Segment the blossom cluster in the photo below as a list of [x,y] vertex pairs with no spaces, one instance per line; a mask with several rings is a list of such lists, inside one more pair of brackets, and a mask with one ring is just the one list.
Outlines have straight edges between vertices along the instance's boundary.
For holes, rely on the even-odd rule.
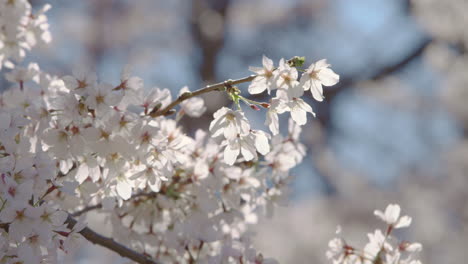
[[[307,89],[318,102],[324,100],[322,87],[337,84],[339,77],[325,60],[321,60],[302,70],[303,58],[281,59],[278,68],[265,56],[262,68],[251,68],[255,75],[246,79],[251,82],[248,89],[251,94],[276,92],[269,102],[257,102],[242,96],[240,90],[229,81],[216,90],[232,98],[236,110],[224,107],[215,112],[208,132],[200,129],[190,136],[178,122],[182,116],[199,117],[206,111],[205,103],[185,86],[174,99],[168,89],[146,89],[142,79],[133,75],[128,67],[123,70],[119,80],[114,83],[98,81],[96,74],[82,68],[75,69],[72,74],[60,78],[46,73],[34,62],[25,67],[15,65],[25,56],[24,52],[39,42],[50,42],[47,20],[44,14],[49,5],[33,16],[28,1],[0,1],[0,63],[12,68],[3,75],[13,85],[0,95],[0,238],[0,263],[56,263],[59,259],[59,252],[71,253],[82,238],[85,222],[72,219],[99,209],[105,222],[111,223],[113,240],[149,258],[162,263],[276,263],[274,259],[265,257],[254,249],[249,225],[256,224],[261,215],[271,216],[275,206],[284,203],[288,195],[289,171],[304,159],[305,147],[299,141],[301,129],[312,109],[301,97]],[[252,129],[242,109],[241,102],[256,110],[266,109],[266,124],[271,132]],[[286,135],[280,135],[278,114],[290,112],[291,117]],[[215,92],[207,88],[196,93]],[[299,70],[304,72],[299,79]]]
[[[178,121],[183,114],[196,118],[206,110],[203,100],[193,96],[187,87],[182,88],[177,98],[173,100],[169,89],[145,89],[142,79],[131,74],[129,68],[124,69],[118,82],[114,84],[99,82],[95,73],[78,68],[71,75],[60,78],[44,73],[36,63],[30,63],[27,67],[15,66],[4,75],[13,85],[1,95],[0,114],[2,127],[0,131],[1,179],[1,197],[0,220],[2,236],[1,262],[38,263],[57,260],[57,251],[72,252],[85,224],[71,225],[67,218],[87,213],[90,205],[101,209],[107,221],[112,223],[112,237],[129,248],[163,262],[197,261],[211,263],[238,261],[246,263],[274,263],[272,259],[265,258],[252,247],[249,225],[255,224],[261,214],[271,215],[275,205],[284,203],[290,178],[287,172],[301,161],[305,154],[305,147],[299,142],[300,126],[306,122],[306,113],[313,110],[299,97],[309,88],[321,99],[321,85],[329,74],[338,81],[338,76],[328,69],[329,65],[322,61],[312,65],[298,82],[296,60],[281,60],[278,68],[273,70],[271,60],[264,57],[264,70],[254,69],[257,74],[249,88],[253,94],[265,89],[278,91],[270,103],[259,103],[241,96],[240,90],[228,83],[221,89],[237,104],[237,111],[224,107],[217,111],[210,126],[211,134],[199,129],[193,136],[185,134]],[[267,121],[274,134],[252,129],[239,104],[239,99],[252,106],[259,104],[268,109]],[[287,136],[279,135],[277,113],[291,111],[291,119]],[[170,117],[175,109],[166,109],[175,103],[181,106],[175,118]],[[10,56],[3,51],[2,56]]]
[[[332,239],[329,243],[329,249],[326,253],[328,259],[332,260],[333,264],[373,264],[377,263],[388,264],[422,264],[416,257],[416,253],[422,251],[422,245],[419,243],[413,243],[406,241],[400,241],[391,234],[396,229],[407,227],[411,224],[412,218],[408,216],[400,216],[401,207],[397,204],[391,204],[387,206],[385,211],[375,210],[374,214],[387,225],[385,231],[378,229],[373,232],[368,234],[369,241],[362,250],[352,246],[340,237]],[[337,234],[341,233],[341,228],[338,226]]]
[[[46,91],[52,91],[56,81],[46,74],[40,72],[34,63],[27,68],[16,67],[12,72],[5,74],[8,80],[13,75],[21,76],[20,85],[3,93],[0,99],[0,225],[1,238],[0,243],[0,263],[39,263],[43,260],[51,260],[56,259],[58,249],[68,252],[73,251],[81,237],[77,233],[84,227],[82,223],[71,229],[66,222],[68,214],[56,204],[46,202],[44,198],[52,192],[63,191],[67,188],[58,182],[60,177],[56,164],[57,160],[42,147],[42,134],[50,122],[46,99],[51,95]],[[38,81],[37,86],[42,88],[31,90],[23,85],[23,81],[28,82],[34,79]]]
[[[192,137],[186,135],[174,119],[153,115],[170,103],[171,97],[170,90],[155,88],[145,92],[142,80],[133,76],[125,69],[117,85],[97,82],[95,74],[80,70],[60,79],[43,73],[35,63],[25,68],[17,67],[6,74],[8,80],[16,82],[11,88],[2,94],[1,117],[2,205],[0,219],[5,235],[3,260],[7,263],[17,258],[26,263],[39,263],[54,256],[54,248],[69,252],[73,247],[78,228],[71,229],[66,226],[67,213],[74,213],[91,204],[99,204],[112,224],[114,238],[156,259],[174,261],[192,258],[194,254],[210,263],[239,259],[249,263],[265,259],[252,248],[247,225],[256,223],[259,214],[271,214],[274,205],[281,202],[287,193],[288,171],[299,162],[305,154],[305,148],[299,141],[300,126],[290,121],[288,136],[274,135],[269,144],[267,132],[249,130],[262,154],[266,154],[261,160],[254,151],[255,158],[247,159],[243,150],[244,159],[228,163],[221,158],[224,142],[211,138],[201,129]],[[196,97],[182,103],[180,113],[200,113],[205,108]],[[229,118],[218,129],[229,135],[229,128],[237,129],[239,123],[249,126],[241,111],[225,110],[243,118],[232,124]]]
[[14,64],[22,61],[25,56],[27,51],[31,50],[34,46],[49,43],[51,40],[51,35],[49,31],[49,26],[45,12],[50,9],[51,5],[45,5],[38,11],[33,13],[31,5],[27,0],[0,0],[0,70],[4,65],[12,68]]
[[264,155],[271,151],[268,142],[269,135],[265,132],[257,130],[252,130],[239,105],[240,99],[255,110],[260,110],[259,105],[268,109],[265,123],[273,135],[277,135],[279,131],[279,120],[278,115],[289,111],[293,121],[300,126],[307,123],[307,113],[315,114],[310,105],[300,98],[309,88],[313,96],[318,102],[323,100],[323,90],[322,85],[328,86],[335,85],[339,80],[339,76],[331,70],[326,60],[321,60],[311,65],[305,70],[300,79],[298,79],[298,70],[296,66],[303,64],[303,58],[296,57],[290,60],[280,59],[278,68],[275,68],[273,61],[263,55],[263,67],[251,67],[250,70],[256,74],[248,88],[249,93],[254,94],[263,93],[266,89],[270,95],[272,90],[276,90],[276,96],[271,98],[269,103],[256,102],[243,97],[236,89],[226,89],[240,109],[235,111],[225,107],[218,110],[214,115],[214,119],[209,128],[213,137],[223,136],[226,140],[224,152],[224,160],[231,165],[235,162],[240,153],[246,162],[256,158],[256,151]]

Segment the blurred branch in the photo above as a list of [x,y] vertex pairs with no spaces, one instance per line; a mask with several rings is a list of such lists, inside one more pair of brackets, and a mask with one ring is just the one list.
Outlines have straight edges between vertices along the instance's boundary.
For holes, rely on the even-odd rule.
[[325,98],[330,101],[334,99],[339,93],[351,87],[360,82],[370,80],[376,81],[384,78],[401,70],[415,59],[422,55],[427,46],[431,43],[432,39],[426,38],[413,49],[404,56],[399,60],[380,69],[368,78],[356,77],[348,77],[343,79],[335,86],[330,89],[324,90]]
[[[326,100],[328,103],[321,105],[320,113],[317,117],[324,129],[328,130],[332,129],[331,119],[331,110],[333,107],[333,99],[337,97],[343,91],[352,89],[357,83],[369,80],[377,81],[382,79],[401,70],[417,58],[421,56],[426,48],[431,43],[432,39],[424,39],[423,41],[399,60],[380,69],[368,78],[354,77],[343,78],[338,84],[330,89],[324,89],[324,93]],[[334,172],[325,164],[320,164],[324,161],[313,157],[312,161],[318,173],[318,176],[324,185],[325,193],[328,195],[337,195],[338,188],[334,179]],[[318,147],[319,151],[325,149],[322,147],[315,146],[311,148],[316,151]],[[322,144],[328,140],[324,137]],[[311,155],[314,157],[317,155]]]
[[[103,236],[99,234],[87,227],[78,232],[85,238],[93,244],[97,244],[117,253],[121,256],[132,260],[138,263],[145,264],[159,264],[155,261],[149,257],[143,254],[137,252],[117,242],[113,239],[108,237]],[[73,229],[77,222],[73,217],[69,215],[66,221],[67,226],[69,229]]]
[[326,127],[330,127],[330,110],[333,104],[333,99],[337,97],[343,91],[352,89],[355,85],[361,82],[366,81],[377,81],[385,78],[392,74],[397,73],[413,61],[422,55],[427,46],[433,41],[429,38],[425,38],[417,45],[404,56],[399,60],[392,63],[381,68],[369,77],[363,78],[362,76],[354,77],[346,77],[340,80],[340,81],[337,85],[332,87],[329,89],[324,89],[324,95],[328,103],[323,105],[323,109],[321,109],[321,115],[316,116],[320,121],[322,125]]

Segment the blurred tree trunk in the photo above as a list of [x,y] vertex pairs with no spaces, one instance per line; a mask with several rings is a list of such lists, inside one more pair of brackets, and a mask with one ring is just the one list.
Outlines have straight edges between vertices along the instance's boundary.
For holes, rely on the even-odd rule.
[[[201,82],[198,87],[192,87],[191,90],[199,89],[205,85],[214,83],[220,81],[217,77],[216,70],[218,56],[224,45],[225,41],[225,36],[227,15],[230,5],[230,0],[194,0],[192,3],[192,12],[190,22],[191,34],[194,42],[196,54],[193,54],[193,62],[196,66]],[[201,117],[197,119],[185,118],[182,121],[184,126],[192,128],[192,130],[206,126],[211,120],[212,113],[220,107],[229,103],[224,94],[215,92],[202,96],[207,107],[206,113]]]
[[225,39],[225,29],[227,12],[230,4],[230,0],[193,0],[192,5],[191,31],[194,42],[198,47],[201,55],[198,63],[198,71],[202,81],[211,83],[217,81],[216,74],[216,63],[218,55],[224,45]]

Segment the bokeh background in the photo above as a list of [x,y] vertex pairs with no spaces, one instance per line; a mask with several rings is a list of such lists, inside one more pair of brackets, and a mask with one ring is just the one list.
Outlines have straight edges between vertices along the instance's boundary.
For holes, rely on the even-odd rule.
[[[263,219],[256,229],[258,249],[284,263],[328,263],[325,257],[328,240],[335,236],[336,225],[341,225],[348,242],[361,247],[366,241],[365,233],[382,226],[372,214],[374,209],[383,209],[389,203],[400,203],[404,213],[413,217],[413,227],[398,233],[401,238],[420,242],[425,246],[421,256],[424,263],[466,263],[468,256],[468,58],[468,2],[464,0],[195,0],[84,0],[76,1],[54,0],[30,0],[35,7],[50,2],[54,8],[48,12],[53,40],[50,46],[34,51],[29,60],[38,62],[44,70],[60,76],[70,74],[73,68],[82,65],[95,70],[101,80],[117,84],[124,65],[131,64],[135,75],[143,78],[147,89],[157,86],[171,89],[174,96],[184,84],[194,91],[206,84],[249,75],[248,66],[260,66],[263,53],[276,61],[294,56],[305,56],[308,64],[326,57],[341,78],[340,84],[325,89],[326,100],[321,103],[314,102],[308,92],[306,97],[318,116],[303,128],[302,138],[308,149],[308,154],[302,164],[293,171],[295,179],[291,186],[291,201],[288,207],[278,209],[273,219]],[[225,97],[209,93],[205,98],[209,109],[201,119],[182,119],[188,134],[199,128],[206,129],[215,110],[230,103]],[[78,255],[65,261],[80,263],[124,263],[117,256],[102,249],[85,247]],[[250,118],[262,128],[265,114],[246,110]],[[253,99],[260,100],[267,98],[261,94]],[[282,127],[287,127],[284,115]]]

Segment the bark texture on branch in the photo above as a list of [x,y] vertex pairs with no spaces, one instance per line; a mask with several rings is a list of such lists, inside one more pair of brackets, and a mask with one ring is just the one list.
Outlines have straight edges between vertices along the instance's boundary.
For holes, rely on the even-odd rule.
[[[115,252],[121,256],[132,260],[138,263],[145,264],[158,264],[160,263],[143,254],[137,252],[131,249],[124,245],[117,242],[113,239],[99,234],[87,227],[78,232],[86,239],[92,243],[99,245],[108,249]],[[73,229],[77,222],[73,217],[69,215],[66,221],[68,228]]]
[[214,91],[227,86],[228,85],[234,85],[238,84],[252,81],[256,76],[257,75],[250,75],[250,76],[239,79],[233,80],[229,80],[222,82],[210,85],[190,93],[181,95],[167,106],[159,111],[150,116],[155,117],[165,115],[176,106],[182,102],[186,100],[195,96],[198,96],[209,92]]

